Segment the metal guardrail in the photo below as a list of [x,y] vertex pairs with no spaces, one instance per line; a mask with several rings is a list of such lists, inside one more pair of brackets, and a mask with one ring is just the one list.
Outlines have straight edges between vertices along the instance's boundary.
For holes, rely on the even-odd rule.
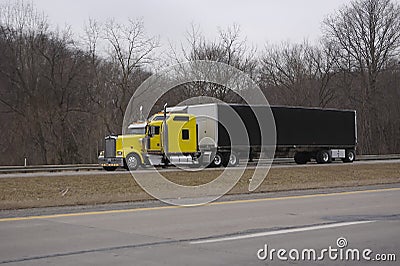
[[44,172],[48,172],[69,171],[79,171],[84,170],[88,171],[93,170],[100,170],[103,168],[97,164],[70,164],[68,165],[40,165],[18,166],[0,166],[0,174],[9,173],[23,173]]
[[[50,172],[73,171],[89,171],[102,170],[102,167],[97,164],[71,164],[67,165],[41,165],[19,166],[0,166],[0,174],[15,173],[23,173],[46,172]],[[359,155],[356,157],[356,161],[381,160],[391,160],[400,159],[400,154],[390,154],[386,155]],[[293,158],[277,158],[274,160],[274,164],[295,164]]]

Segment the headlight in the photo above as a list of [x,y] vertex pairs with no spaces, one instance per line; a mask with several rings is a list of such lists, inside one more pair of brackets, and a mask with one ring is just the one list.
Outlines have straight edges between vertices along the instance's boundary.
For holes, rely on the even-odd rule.
[[104,156],[104,151],[100,151],[99,156]]
[[117,155],[121,155],[120,156],[124,153],[121,151],[117,151]]

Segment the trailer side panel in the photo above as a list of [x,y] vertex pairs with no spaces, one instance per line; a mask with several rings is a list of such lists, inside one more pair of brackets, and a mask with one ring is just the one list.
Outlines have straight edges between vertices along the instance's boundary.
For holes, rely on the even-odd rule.
[[[272,113],[274,118],[276,131],[276,145],[278,146],[329,147],[350,147],[356,145],[356,120],[355,111],[347,110],[339,110],[312,108],[271,106]],[[226,129],[222,124],[229,124],[231,128],[235,128],[231,123],[243,123],[248,133],[250,146],[255,147],[273,145],[274,134],[273,123],[267,106],[257,106],[237,105],[233,104],[229,106],[234,109],[241,119],[241,122],[230,117],[230,111],[228,106],[218,105],[218,118],[221,122],[218,127],[218,147],[228,147],[231,145],[229,136]],[[239,146],[248,142],[234,143]],[[261,137],[261,132],[263,132],[263,140]]]

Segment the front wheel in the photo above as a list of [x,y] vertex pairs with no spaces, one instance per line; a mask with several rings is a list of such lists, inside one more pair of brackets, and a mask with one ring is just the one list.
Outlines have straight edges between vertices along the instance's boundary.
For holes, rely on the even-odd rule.
[[126,165],[129,171],[136,170],[141,164],[140,156],[135,153],[131,153],[130,155],[129,153],[125,160],[126,161]]

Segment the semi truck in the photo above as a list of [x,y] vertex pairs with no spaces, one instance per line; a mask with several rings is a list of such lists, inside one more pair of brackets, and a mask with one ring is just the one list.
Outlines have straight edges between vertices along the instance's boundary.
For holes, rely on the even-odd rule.
[[[356,153],[357,135],[356,112],[352,110],[347,110],[278,106],[273,106],[234,104],[211,103],[164,108],[163,112],[153,115],[147,122],[144,132],[135,142],[136,150],[132,151],[116,145],[116,153],[122,150],[119,166],[123,165],[128,169],[135,169],[141,165],[186,165],[193,166],[206,165],[211,167],[230,166],[237,166],[241,160],[253,160],[262,155],[263,150],[269,151],[273,150],[276,157],[293,157],[297,164],[304,164],[314,159],[318,163],[329,163],[333,160],[340,159],[344,162],[354,162]],[[113,150],[112,138],[107,137],[105,148]],[[105,156],[102,160],[103,167],[107,167],[109,157]],[[105,150],[104,155],[109,154]]]

